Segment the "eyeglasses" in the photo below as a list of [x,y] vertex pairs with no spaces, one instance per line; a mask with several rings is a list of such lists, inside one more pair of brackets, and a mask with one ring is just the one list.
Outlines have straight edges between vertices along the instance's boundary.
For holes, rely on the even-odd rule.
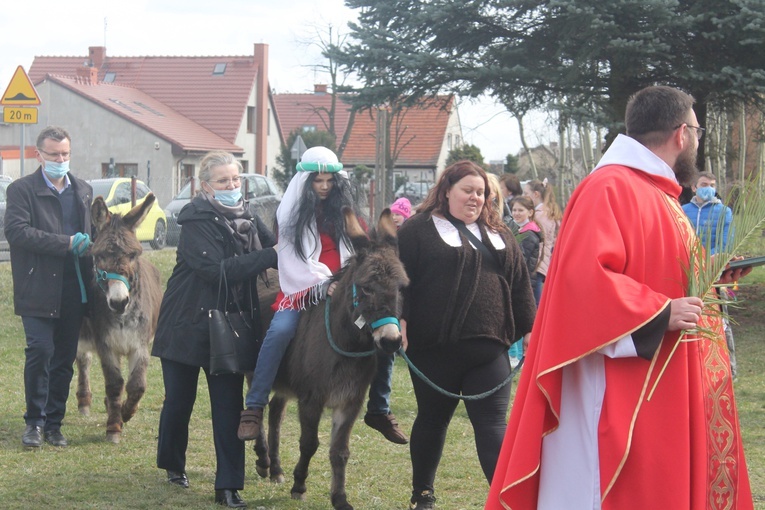
[[239,186],[241,182],[241,178],[239,176],[235,176],[237,177],[215,180],[209,180],[206,182],[216,184],[220,186],[228,186],[229,183],[232,183],[235,187]]
[[68,160],[71,156],[71,152],[70,151],[64,152],[49,152],[44,150],[40,148],[36,149],[41,153],[42,153],[54,159],[58,159],[60,157],[64,159],[64,160]]
[[[702,139],[705,132],[705,128],[698,126],[694,126],[686,124],[685,124],[687,128],[690,128],[696,130],[696,136],[699,141]],[[672,129],[675,130],[683,126],[683,124],[679,125]]]

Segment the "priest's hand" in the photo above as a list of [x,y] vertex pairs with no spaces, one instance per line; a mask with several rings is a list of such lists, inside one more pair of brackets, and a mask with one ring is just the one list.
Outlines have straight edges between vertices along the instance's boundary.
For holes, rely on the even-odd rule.
[[[736,268],[731,268],[727,264],[726,267],[723,271],[719,279],[716,283],[723,285],[726,284],[735,284],[743,277],[749,274],[753,270],[752,266],[748,266]],[[731,258],[731,261],[741,260],[745,257],[739,256]]]
[[684,297],[671,300],[670,305],[670,315],[668,327],[668,331],[673,331],[687,329],[693,329],[697,324],[701,316],[703,302],[701,298],[695,297]]

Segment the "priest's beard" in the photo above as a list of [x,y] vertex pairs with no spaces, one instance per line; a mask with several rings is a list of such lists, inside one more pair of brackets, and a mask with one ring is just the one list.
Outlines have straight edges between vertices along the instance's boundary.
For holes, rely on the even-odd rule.
[[697,172],[696,164],[697,162],[697,152],[695,148],[693,148],[693,144],[687,144],[686,149],[678,156],[673,169],[679,184],[686,186],[690,186],[694,182],[694,178]]

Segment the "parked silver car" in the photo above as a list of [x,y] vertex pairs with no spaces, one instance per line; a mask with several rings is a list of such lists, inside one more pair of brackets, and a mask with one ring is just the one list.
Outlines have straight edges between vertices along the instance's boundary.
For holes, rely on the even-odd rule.
[[[245,199],[249,201],[252,212],[258,215],[269,229],[273,229],[276,211],[281,199],[281,192],[276,184],[265,176],[258,174],[240,174],[242,181],[242,192]],[[168,245],[177,245],[181,228],[177,223],[177,217],[183,207],[191,200],[192,192],[192,181],[190,180],[167,205],[165,211],[168,225],[167,240]],[[195,194],[199,191],[199,181],[195,176],[193,185]]]

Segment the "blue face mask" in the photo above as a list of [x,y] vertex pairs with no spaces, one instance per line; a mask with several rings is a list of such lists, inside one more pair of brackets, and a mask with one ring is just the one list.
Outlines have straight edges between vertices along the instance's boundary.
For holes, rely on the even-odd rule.
[[235,188],[231,190],[215,190],[214,198],[223,204],[223,205],[231,207],[236,205],[240,201],[242,197],[241,188]]
[[59,179],[65,176],[69,171],[69,161],[58,162],[50,161],[46,160],[44,166],[43,171],[45,172],[49,179]]
[[715,187],[699,187],[696,191],[696,195],[700,200],[704,202],[708,202],[712,200],[715,196]]

